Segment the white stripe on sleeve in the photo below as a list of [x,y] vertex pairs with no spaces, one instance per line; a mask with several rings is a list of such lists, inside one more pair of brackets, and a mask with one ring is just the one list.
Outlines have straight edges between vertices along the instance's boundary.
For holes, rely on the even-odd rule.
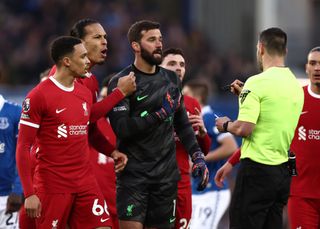
[[41,126],[38,124],[32,123],[27,121],[21,120],[20,119],[20,124],[24,124],[25,125],[36,128],[39,128]]

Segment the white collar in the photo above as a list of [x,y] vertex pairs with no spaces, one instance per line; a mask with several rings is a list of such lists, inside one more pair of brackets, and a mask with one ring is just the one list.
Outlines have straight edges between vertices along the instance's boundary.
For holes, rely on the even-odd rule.
[[50,76],[49,79],[59,88],[64,91],[70,92],[74,90],[74,85],[71,87],[66,87],[60,83],[52,76]]
[[91,72],[87,72],[86,74],[85,72],[85,76],[88,78],[89,78],[93,75],[92,74]]
[[320,99],[320,95],[315,93],[311,90],[311,84],[309,84],[308,87],[308,92],[311,96],[315,98]]

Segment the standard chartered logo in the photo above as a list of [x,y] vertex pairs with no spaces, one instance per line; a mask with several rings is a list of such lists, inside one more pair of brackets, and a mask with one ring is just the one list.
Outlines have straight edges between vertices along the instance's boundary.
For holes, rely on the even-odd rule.
[[320,130],[311,129],[307,130],[306,129],[304,126],[300,126],[298,129],[298,139],[303,141],[310,140],[320,140]]
[[313,140],[320,140],[320,130],[318,130],[310,129],[308,132],[308,139]]
[[58,134],[58,138],[65,137],[63,138],[67,138],[67,134],[66,125],[65,124],[61,124],[63,125],[58,126],[58,131],[57,129]]
[[305,141],[306,139],[306,128],[305,130],[304,126],[302,126],[298,128],[298,137],[299,135],[298,139],[301,140]]
[[67,138],[69,134],[69,136],[74,135],[74,136],[79,135],[86,135],[87,133],[87,125],[71,125],[67,127],[65,124],[60,124],[62,125],[58,126],[57,132],[58,134],[58,138],[62,138],[60,137]]
[[87,133],[87,125],[73,125],[69,126],[69,135],[86,135]]

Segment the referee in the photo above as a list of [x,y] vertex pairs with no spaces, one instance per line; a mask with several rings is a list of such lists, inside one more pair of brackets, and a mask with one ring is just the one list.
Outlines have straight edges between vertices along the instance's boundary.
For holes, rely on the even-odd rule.
[[248,229],[278,229],[282,228],[282,211],[287,202],[291,180],[287,166],[288,156],[288,150],[294,134],[303,105],[303,91],[293,73],[284,65],[286,53],[287,34],[278,28],[270,28],[261,32],[257,45],[257,60],[262,73],[253,76],[248,79],[242,88],[243,83],[238,80],[234,81],[231,85],[232,92],[239,95],[239,110],[238,119],[232,122],[228,117],[216,118],[216,125],[219,131],[231,133],[243,137],[241,149],[241,163],[239,168],[235,187],[230,206],[230,228],[237,229],[243,228]]

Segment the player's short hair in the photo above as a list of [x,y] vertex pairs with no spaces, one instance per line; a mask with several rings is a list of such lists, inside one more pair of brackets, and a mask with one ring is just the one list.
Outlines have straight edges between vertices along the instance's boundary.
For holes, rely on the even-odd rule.
[[269,54],[272,55],[285,56],[287,51],[286,49],[287,43],[287,36],[285,32],[279,28],[275,27],[273,27],[262,31],[259,36],[259,42],[261,42],[264,46]]
[[147,20],[140,20],[142,21],[138,21],[131,25],[131,26],[128,31],[127,36],[128,39],[130,44],[133,42],[140,42],[140,41],[142,37],[142,31],[148,31],[154,29],[159,29],[160,27],[160,23]]
[[179,48],[169,48],[163,51],[163,58],[164,58],[169,55],[171,54],[174,55],[181,55],[184,59],[185,57],[183,51]]
[[320,46],[319,46],[312,48],[309,52],[309,53],[316,52],[320,52]]
[[99,24],[99,22],[93,19],[89,18],[85,18],[80,20],[75,23],[70,31],[70,36],[76,37],[82,39],[86,36],[86,29],[85,31],[86,26],[93,24]]
[[69,54],[71,54],[74,50],[74,46],[78,44],[82,43],[80,39],[75,37],[67,36],[61,36],[57,38],[51,43],[50,51],[51,57],[55,64],[58,65],[59,61],[64,57]]
[[210,88],[208,87],[209,83],[207,80],[200,78],[195,78],[188,81],[184,84],[184,86],[188,86],[192,91],[194,95],[198,97],[200,100],[199,102],[202,104],[207,104],[209,95]]

